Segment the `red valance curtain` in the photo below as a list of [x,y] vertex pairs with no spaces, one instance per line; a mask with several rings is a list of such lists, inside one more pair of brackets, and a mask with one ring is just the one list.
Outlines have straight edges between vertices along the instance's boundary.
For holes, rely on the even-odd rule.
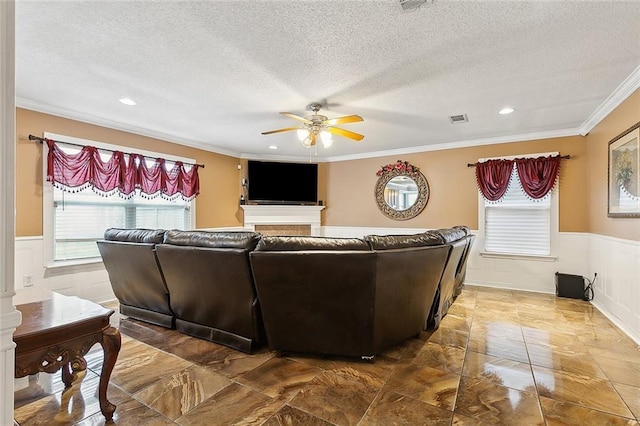
[[515,161],[518,173],[523,189],[528,196],[534,199],[540,199],[546,196],[552,190],[556,183],[559,173],[561,159],[559,155],[558,156],[540,157],[536,158],[516,159]]
[[90,186],[95,192],[105,195],[116,193],[125,198],[133,196],[136,189],[139,189],[142,195],[149,198],[160,196],[167,199],[173,199],[179,197],[190,200],[196,197],[199,193],[198,164],[192,165],[188,171],[181,161],[176,162],[170,170],[165,169],[166,160],[162,158],[156,158],[152,166],[148,166],[144,156],[137,154],[125,154],[119,151],[114,151],[108,160],[103,161],[97,148],[90,146],[84,146],[77,154],[66,154],[53,140],[45,139],[49,149],[47,160],[47,180],[53,183],[57,188],[74,193]]
[[496,201],[502,198],[507,191],[513,169],[513,160],[497,159],[499,160],[489,160],[485,162],[480,162],[476,164],[476,178],[478,186],[484,198],[490,201]]
[[559,173],[561,156],[555,156],[532,158],[518,158],[514,160],[508,160],[500,159],[476,163],[476,178],[478,186],[484,198],[490,201],[499,201],[507,191],[515,163],[522,187],[526,194],[533,199],[540,199],[546,196],[555,186]]

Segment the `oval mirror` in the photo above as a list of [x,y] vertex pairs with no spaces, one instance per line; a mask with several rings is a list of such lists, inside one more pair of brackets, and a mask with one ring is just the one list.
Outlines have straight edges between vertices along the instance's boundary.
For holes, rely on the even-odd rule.
[[425,207],[429,198],[429,188],[427,180],[417,167],[405,162],[399,160],[396,164],[391,164],[383,167],[377,174],[379,177],[375,189],[375,197],[379,208],[384,215],[395,220],[405,220],[410,219],[418,215]]

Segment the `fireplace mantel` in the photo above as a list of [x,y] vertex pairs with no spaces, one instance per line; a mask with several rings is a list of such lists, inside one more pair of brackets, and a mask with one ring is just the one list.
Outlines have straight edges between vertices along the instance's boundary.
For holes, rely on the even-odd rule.
[[315,236],[320,235],[321,219],[321,212],[326,206],[308,206],[286,205],[243,205],[239,206],[244,210],[244,228],[251,230],[255,230],[255,225],[311,225],[311,235]]

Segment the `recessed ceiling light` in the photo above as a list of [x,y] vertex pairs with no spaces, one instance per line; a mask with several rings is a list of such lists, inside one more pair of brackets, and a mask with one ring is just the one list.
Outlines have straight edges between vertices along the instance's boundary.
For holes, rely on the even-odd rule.
[[137,105],[137,104],[134,100],[125,97],[125,98],[118,99],[121,103],[126,105],[131,106]]
[[268,148],[272,150],[277,150],[278,148],[278,146],[272,145],[271,144]]
[[505,107],[499,111],[499,114],[504,115],[510,114],[514,112],[514,108],[509,107]]

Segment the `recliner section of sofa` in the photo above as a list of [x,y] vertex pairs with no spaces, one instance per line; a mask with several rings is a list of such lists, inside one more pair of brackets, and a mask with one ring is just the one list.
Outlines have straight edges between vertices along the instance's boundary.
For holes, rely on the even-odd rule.
[[276,351],[361,356],[373,356],[375,352],[372,336],[374,321],[373,308],[375,297],[375,255],[363,240],[353,239],[310,237],[271,237],[265,236],[250,255],[264,322],[268,345]]
[[[378,279],[389,281],[390,285],[382,287],[388,291],[395,292],[397,287],[401,288],[408,284],[412,287],[410,296],[411,300],[396,299],[397,306],[387,311],[392,315],[410,306],[408,313],[411,317],[412,328],[419,323],[421,330],[425,328],[425,324],[433,305],[437,303],[440,285],[447,260],[450,256],[451,246],[442,243],[442,237],[436,233],[427,231],[422,234],[390,236],[365,236],[364,238],[379,256]],[[393,323],[393,316],[380,322],[380,326],[387,326]],[[379,300],[383,303],[387,304],[393,294],[381,296]],[[384,337],[390,335],[388,331],[379,335]],[[400,326],[395,323],[394,327]]]
[[177,231],[166,231],[163,243],[156,246],[156,251],[170,294],[170,306],[176,317],[175,324],[176,329],[190,335],[226,345],[244,352],[251,353],[263,340],[262,321],[249,259],[249,252],[254,250],[260,239],[260,234],[253,232],[229,232]]
[[155,253],[155,246],[163,241],[165,230],[133,229],[126,229],[110,228],[105,231],[104,240],[98,241],[97,244],[110,280],[115,295],[120,303],[120,312],[130,317],[172,329],[174,316],[169,303],[169,293]]

